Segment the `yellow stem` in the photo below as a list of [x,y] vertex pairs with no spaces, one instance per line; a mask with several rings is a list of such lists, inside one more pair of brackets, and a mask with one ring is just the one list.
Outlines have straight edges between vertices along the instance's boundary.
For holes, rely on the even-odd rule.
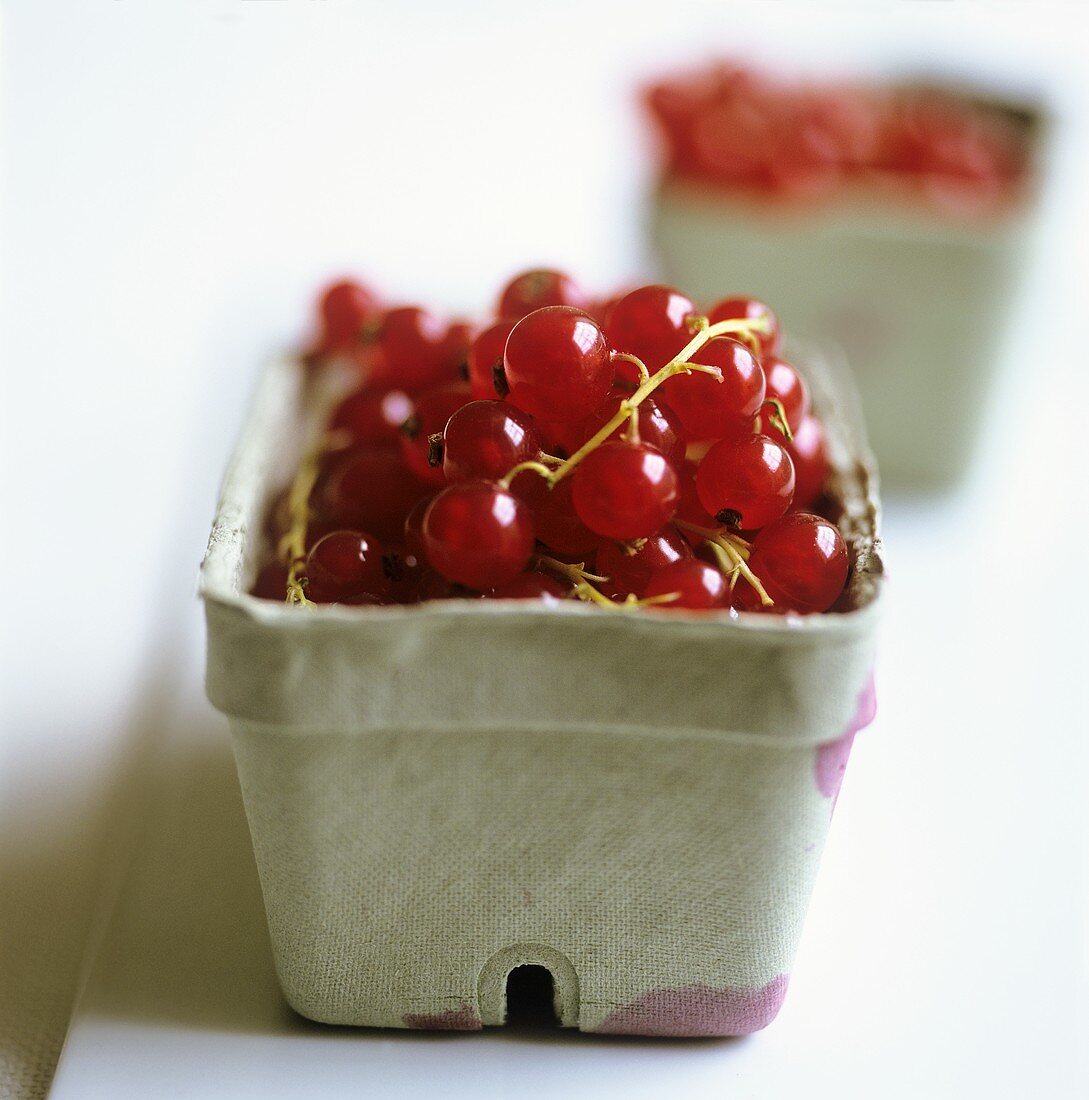
[[320,446],[306,456],[300,465],[290,489],[288,499],[289,528],[282,542],[289,556],[289,566],[287,582],[286,602],[306,605],[310,603],[305,594],[300,576],[306,553],[306,544],[310,506],[310,497],[318,475],[322,450]]

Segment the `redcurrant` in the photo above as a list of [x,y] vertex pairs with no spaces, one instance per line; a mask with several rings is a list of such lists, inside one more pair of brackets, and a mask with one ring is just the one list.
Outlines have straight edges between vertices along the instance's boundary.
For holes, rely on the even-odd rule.
[[473,479],[499,480],[518,463],[537,459],[541,450],[541,442],[532,417],[518,408],[502,401],[473,401],[454,412],[444,430],[442,469],[449,482]]
[[[792,365],[776,356],[768,355],[763,358],[762,363],[766,380],[766,399],[775,398],[780,402],[786,415],[787,423],[792,433],[797,431],[809,408],[809,400],[808,391],[804,381]],[[773,427],[770,420],[771,409],[766,407],[762,413],[763,431],[768,434],[767,428]]]
[[562,272],[546,269],[535,269],[524,272],[512,279],[505,287],[500,296],[497,308],[498,317],[515,321],[538,309],[550,306],[568,306],[584,309],[588,303],[588,299],[572,278]]
[[569,590],[562,585],[555,579],[537,572],[525,572],[516,576],[513,580],[492,590],[486,594],[490,599],[537,600],[552,605],[556,604],[566,596]]
[[314,544],[307,555],[304,571],[306,597],[316,603],[345,602],[365,596],[378,597],[389,592],[389,579],[383,568],[384,549],[373,537],[358,531],[340,530],[327,534]]
[[822,496],[829,472],[824,429],[820,420],[811,414],[802,419],[791,442],[784,444],[795,469],[795,485],[794,506],[801,509],[812,509]]
[[526,568],[534,547],[533,515],[523,502],[496,481],[473,480],[449,485],[433,499],[424,516],[422,532],[425,551],[431,566],[449,580],[482,591],[507,584]]
[[377,312],[378,302],[376,296],[366,287],[350,278],[328,285],[319,299],[319,310],[322,326],[320,344],[323,351],[339,351],[348,349],[359,340],[365,324]]
[[730,591],[725,578],[719,570],[695,557],[674,562],[659,569],[650,578],[645,589],[646,597],[660,597],[676,593],[679,597],[661,606],[672,609],[705,610],[729,607],[730,601]]
[[719,368],[722,374],[721,382],[709,374],[698,372],[677,376],[667,382],[663,389],[666,398],[679,417],[690,439],[711,440],[751,433],[753,419],[765,399],[765,377],[759,361],[745,345],[734,339],[715,339],[696,352],[693,361]]
[[561,422],[577,419],[604,398],[613,381],[614,369],[602,331],[595,321],[580,310],[563,306],[551,306],[530,313],[515,325],[507,340],[504,356],[505,379],[511,402],[536,417]]
[[676,509],[679,491],[676,471],[661,452],[647,444],[619,440],[606,443],[588,454],[576,468],[573,476],[572,499],[576,513],[588,528],[608,538],[626,540],[650,536],[672,517]]
[[413,401],[404,391],[369,385],[365,385],[345,398],[334,412],[329,425],[332,430],[346,433],[352,444],[396,444],[400,436],[400,427],[413,413]]
[[[765,527],[754,538],[748,565],[774,602],[767,610],[780,613],[791,611],[807,614],[824,611],[833,605],[843,591],[848,575],[849,563],[847,547],[837,527],[829,521],[811,513],[794,511]],[[753,589],[740,582],[735,591],[735,603],[743,610],[758,610],[760,602]]]
[[770,307],[757,299],[742,297],[730,297],[717,302],[710,310],[708,318],[712,324],[726,320],[767,318],[770,328],[769,333],[756,335],[761,356],[777,354],[780,342],[780,329],[778,319]]
[[506,341],[516,322],[506,320],[498,322],[479,334],[473,342],[468,352],[468,368],[471,393],[474,400],[494,399],[496,395],[495,380],[497,369],[501,370],[503,366],[503,358]]
[[692,557],[692,549],[677,529],[671,525],[667,525],[637,546],[609,541],[598,546],[593,571],[608,578],[608,583],[602,586],[610,596],[622,598],[630,594],[642,596],[652,575],[669,564]]
[[469,400],[469,389],[467,384],[458,382],[432,388],[425,391],[416,398],[414,412],[401,426],[401,445],[406,463],[415,476],[428,485],[438,487],[444,485],[446,481],[441,462],[433,466],[430,461],[432,451],[430,436],[442,432],[451,416]]
[[[611,347],[616,351],[636,355],[652,374],[665,365],[689,343],[693,335],[688,326],[688,318],[698,313],[692,301],[673,288],[651,284],[634,290],[611,305],[605,320],[605,332]],[[635,378],[635,368],[630,366],[620,369],[621,377]]]
[[790,457],[784,448],[764,435],[755,434],[735,439],[723,439],[713,445],[699,464],[696,477],[697,494],[706,510],[727,525],[754,531],[780,517],[790,506],[794,491],[795,475]]

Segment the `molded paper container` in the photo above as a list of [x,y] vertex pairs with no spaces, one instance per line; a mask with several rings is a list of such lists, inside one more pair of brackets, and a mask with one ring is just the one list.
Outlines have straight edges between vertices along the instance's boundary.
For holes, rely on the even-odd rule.
[[[606,611],[572,602],[557,609],[523,603],[448,601],[401,608],[291,607],[246,596],[265,549],[260,531],[267,502],[284,485],[319,418],[305,410],[303,375],[290,361],[270,367],[226,478],[202,576],[208,624],[207,691],[228,717],[266,905],[277,970],[289,1003],[303,1015],[333,1024],[468,1029],[504,1022],[506,977],[519,964],[542,964],[553,976],[556,1012],[563,1025],[589,1031],[669,1035],[740,1035],[765,1026],[779,1010],[851,739],[872,714],[871,672],[881,583],[874,478],[848,396],[837,390],[831,432],[844,508],[841,524],[857,558],[845,612],[808,617]],[[826,379],[807,361],[820,400]]]
[[887,484],[928,487],[952,483],[963,474],[973,452],[1020,278],[1030,252],[1030,212],[1024,203],[987,215],[962,220],[901,194],[885,195],[863,188],[823,205],[797,206],[745,198],[699,183],[676,180],[665,183],[654,197],[651,234],[666,279],[699,300],[712,300],[725,286],[772,303],[786,329],[844,349],[861,393],[869,436]]

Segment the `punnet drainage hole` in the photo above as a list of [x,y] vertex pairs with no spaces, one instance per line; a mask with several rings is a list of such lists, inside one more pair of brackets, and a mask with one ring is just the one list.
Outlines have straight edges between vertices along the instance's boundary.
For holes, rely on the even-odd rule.
[[505,1024],[509,1027],[532,1029],[558,1027],[560,1022],[556,1014],[554,1002],[554,984],[552,975],[546,967],[538,965],[522,965],[511,971],[506,981],[506,1011]]

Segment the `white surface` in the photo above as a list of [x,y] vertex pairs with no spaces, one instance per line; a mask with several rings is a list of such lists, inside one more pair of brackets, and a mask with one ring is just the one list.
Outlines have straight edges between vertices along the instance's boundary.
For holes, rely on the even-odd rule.
[[[567,1092],[648,1094],[723,1091],[744,1095],[1079,1095],[1087,1082],[1077,1040],[1088,1032],[1084,645],[1084,455],[1079,441],[1086,408],[1085,82],[1076,53],[1077,5],[949,4],[819,6],[619,3],[351,5],[341,2],[68,3],[10,0],[3,12],[5,362],[3,417],[7,581],[1,652],[4,724],[0,746],[0,1052],[34,1062],[29,1080],[44,1080],[75,988],[102,849],[125,851],[112,808],[139,793],[156,811],[100,963],[77,1017],[55,1090],[57,1097],[390,1094]],[[640,141],[627,96],[629,74],[720,45],[748,55],[901,62],[912,56],[1053,87],[1070,114],[1043,275],[1020,343],[1022,376],[1002,387],[987,458],[970,490],[954,501],[893,501],[888,524],[894,582],[881,669],[881,718],[858,742],[787,1006],[774,1028],[748,1042],[691,1046],[331,1034],[286,1019],[275,995],[222,729],[199,701],[197,606],[190,596],[218,476],[253,374],[268,349],[293,333],[316,280],[345,266],[370,275],[391,294],[475,307],[517,266],[560,261],[599,286],[628,277],[639,262]],[[187,941],[156,941],[164,912],[191,931]],[[121,752],[137,760],[110,801]]]

